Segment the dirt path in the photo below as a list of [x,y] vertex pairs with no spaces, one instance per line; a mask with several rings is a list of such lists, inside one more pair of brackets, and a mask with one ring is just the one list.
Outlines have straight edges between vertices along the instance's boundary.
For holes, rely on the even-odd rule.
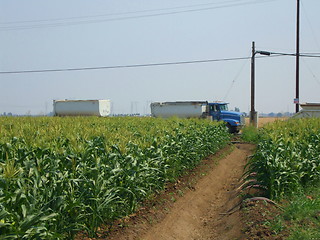
[[242,238],[240,217],[238,211],[231,215],[222,215],[220,214],[226,212],[238,203],[238,199],[233,191],[238,184],[248,155],[250,155],[253,148],[251,145],[244,144],[240,144],[227,156],[220,160],[219,164],[209,171],[206,176],[199,180],[195,187],[195,190],[187,192],[183,197],[177,200],[170,212],[164,219],[164,220],[150,228],[146,233],[138,239],[149,240],[198,239],[240,239]]
[[[215,240],[245,239],[241,230],[245,227],[242,223],[239,211],[227,215],[221,214],[227,212],[239,203],[239,198],[234,190],[239,186],[239,180],[243,173],[243,169],[248,156],[252,154],[254,146],[249,144],[236,144],[232,148],[226,148],[210,158],[203,161],[201,165],[196,169],[192,171],[177,183],[170,186],[165,191],[136,213],[127,218],[123,219],[116,224],[111,232],[105,231],[102,226],[98,239],[122,240]],[[92,239],[94,238],[81,237],[77,239]]]

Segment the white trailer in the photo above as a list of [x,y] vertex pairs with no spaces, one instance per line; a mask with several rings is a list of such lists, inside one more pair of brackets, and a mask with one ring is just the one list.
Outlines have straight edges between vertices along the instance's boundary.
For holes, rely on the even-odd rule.
[[151,110],[151,115],[154,117],[170,118],[175,116],[181,118],[206,118],[210,120],[220,121],[224,121],[229,129],[230,133],[238,133],[245,123],[244,118],[244,114],[237,112],[228,111],[227,104],[229,103],[223,102],[194,101],[179,101],[177,102],[155,102],[150,104]]
[[292,118],[310,118],[315,117],[319,118],[320,116],[320,103],[302,103],[304,104],[300,104],[301,108],[302,108],[299,112],[292,116]]
[[111,108],[111,104],[110,100],[54,100],[53,103],[53,111],[55,116],[100,116],[104,117],[110,115]]
[[151,115],[154,117],[171,118],[169,117],[175,116],[181,118],[195,118],[206,117],[208,102],[202,101],[189,101],[187,102],[157,102],[151,103]]

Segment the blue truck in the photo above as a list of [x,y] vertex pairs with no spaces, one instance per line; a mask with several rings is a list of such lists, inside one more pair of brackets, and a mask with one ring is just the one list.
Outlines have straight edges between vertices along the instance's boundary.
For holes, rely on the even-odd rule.
[[226,125],[231,133],[238,133],[245,124],[245,117],[243,113],[228,110],[228,103],[224,102],[193,101],[177,101],[175,102],[154,102],[150,104],[151,110],[151,116],[156,117],[168,118],[174,116],[182,118],[208,118],[212,120],[221,121],[225,121]]

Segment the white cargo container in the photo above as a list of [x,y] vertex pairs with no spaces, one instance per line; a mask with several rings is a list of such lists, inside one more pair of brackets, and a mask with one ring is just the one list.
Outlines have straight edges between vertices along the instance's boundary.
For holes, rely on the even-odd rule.
[[300,104],[300,105],[302,109],[299,112],[292,116],[292,118],[305,118],[320,117],[320,103],[304,103]]
[[229,129],[230,133],[235,133],[239,132],[245,123],[244,118],[244,114],[237,112],[228,111],[228,103],[224,102],[193,101],[179,101],[177,102],[155,102],[150,104],[151,110],[151,116],[156,117],[169,118],[175,116],[181,118],[206,118],[210,120],[220,121],[224,121]]
[[151,115],[154,117],[171,118],[169,117],[175,116],[181,118],[195,118],[206,117],[208,102],[202,101],[204,102],[189,101],[187,102],[157,102],[151,103]]
[[53,103],[53,111],[55,116],[100,116],[104,117],[110,115],[111,105],[110,100],[54,100]]

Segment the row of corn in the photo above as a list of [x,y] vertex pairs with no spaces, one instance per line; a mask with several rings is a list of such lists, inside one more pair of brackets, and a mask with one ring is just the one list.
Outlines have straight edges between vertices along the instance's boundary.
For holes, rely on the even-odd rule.
[[320,119],[293,119],[286,121],[279,121],[269,125],[259,132],[260,140],[256,152],[248,164],[247,169],[249,178],[253,186],[263,188],[267,190],[266,195],[273,199],[277,199],[294,194],[301,190],[308,185],[320,182]]
[[94,235],[102,224],[106,226],[111,225],[114,220],[132,213],[139,205],[145,199],[153,193],[162,189],[167,181],[173,181],[185,171],[194,167],[205,157],[215,152],[227,144],[230,137],[223,124],[201,120],[184,120],[172,119],[168,120],[147,118],[96,118],[92,117],[62,118],[29,118],[0,118],[0,239],[71,239],[80,231],[86,231],[90,236]]

